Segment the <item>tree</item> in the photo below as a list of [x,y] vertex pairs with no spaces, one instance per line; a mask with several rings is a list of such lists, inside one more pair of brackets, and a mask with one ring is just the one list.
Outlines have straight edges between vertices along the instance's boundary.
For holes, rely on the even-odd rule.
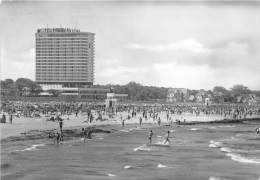
[[235,85],[231,88],[232,95],[233,94],[235,96],[246,94],[252,93],[251,92],[251,90],[247,87],[243,85],[239,84]]
[[31,95],[35,95],[37,96],[41,91],[42,93],[42,88],[35,82],[29,79],[25,78],[21,78],[17,79],[15,83],[16,85],[16,87],[20,93],[21,95],[24,88],[28,88],[30,89],[30,93]]
[[213,93],[217,95],[226,95],[228,92],[228,90],[221,86],[215,86],[213,89]]
[[6,79],[5,81],[1,81],[1,92],[4,92],[1,94],[11,96],[15,96],[17,92],[17,89],[16,89],[14,81],[11,79]]
[[49,89],[48,92],[49,93],[53,95],[55,97],[57,97],[60,93],[60,91],[58,90],[53,89]]

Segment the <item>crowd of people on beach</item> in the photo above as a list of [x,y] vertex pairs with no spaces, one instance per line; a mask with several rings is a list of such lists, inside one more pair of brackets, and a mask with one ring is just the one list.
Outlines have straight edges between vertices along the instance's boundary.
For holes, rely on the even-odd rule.
[[[7,120],[7,116],[9,116],[9,122],[12,123],[14,118],[25,117],[37,118],[38,117],[50,117],[48,120],[54,121],[56,116],[66,116],[69,120],[69,116],[73,114],[77,117],[81,113],[87,113],[87,121],[91,123],[94,119],[94,113],[96,116],[96,120],[103,120],[102,116],[107,115],[112,118],[116,115],[121,113],[127,114],[126,119],[129,119],[139,116],[144,119],[152,118],[153,119],[160,120],[162,114],[166,114],[167,121],[170,120],[172,115],[188,115],[186,114],[197,116],[205,115],[209,116],[214,115],[221,116],[225,119],[244,119],[252,117],[260,117],[260,105],[251,106],[244,104],[219,104],[210,106],[206,106],[202,104],[164,104],[152,103],[148,104],[138,103],[123,103],[119,104],[114,108],[113,113],[107,110],[106,106],[102,103],[94,102],[78,102],[74,103],[56,102],[44,103],[22,102],[8,101],[10,102],[2,102],[0,111],[2,116],[0,121],[5,124]],[[140,118],[140,123],[142,120]]]
[[[8,118],[11,125],[15,119],[23,117],[26,118],[36,118],[45,117],[47,121],[53,121],[58,123],[60,130],[54,133],[49,134],[49,138],[54,138],[56,143],[63,141],[63,124],[64,119],[69,120],[84,114],[85,122],[90,124],[94,122],[118,119],[124,128],[126,123],[134,119],[139,120],[140,127],[143,123],[149,119],[161,126],[162,120],[171,124],[174,123],[180,124],[186,122],[186,118],[192,116],[196,117],[203,116],[218,116],[224,119],[235,119],[260,118],[260,105],[232,104],[219,104],[208,106],[201,104],[177,104],[139,103],[120,103],[111,109],[107,108],[104,103],[98,102],[69,102],[71,103],[61,102],[38,103],[28,102],[7,101],[5,102],[1,102],[1,123],[7,123]],[[91,138],[91,131],[87,128],[82,128],[81,138],[85,139],[87,138]],[[150,132],[149,138],[150,142],[152,137],[152,132]],[[173,118],[178,116],[179,117],[184,117],[183,119]],[[257,132],[260,133],[259,126]],[[169,138],[167,138],[167,142],[169,142]]]

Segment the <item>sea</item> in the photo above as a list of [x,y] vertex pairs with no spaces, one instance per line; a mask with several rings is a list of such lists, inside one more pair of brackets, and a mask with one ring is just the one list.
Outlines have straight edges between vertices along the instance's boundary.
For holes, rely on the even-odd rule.
[[[92,139],[84,141],[79,137],[65,138],[61,144],[54,144],[52,139],[46,138],[36,139],[32,137],[17,141],[13,139],[5,142],[1,144],[1,180],[14,180],[18,179],[27,180],[70,180],[84,180],[88,179],[95,180],[104,179],[123,180],[176,180],[224,180],[229,179],[240,180],[260,180],[260,134],[256,134],[255,129],[258,123],[249,121],[242,123],[175,125],[171,126],[167,125],[146,124],[141,126],[137,125],[126,125],[123,129],[120,125],[106,126],[101,128],[113,130],[111,133],[94,133]],[[151,129],[153,132],[152,145],[148,143],[148,134]],[[170,143],[163,144],[168,130],[170,133]]]

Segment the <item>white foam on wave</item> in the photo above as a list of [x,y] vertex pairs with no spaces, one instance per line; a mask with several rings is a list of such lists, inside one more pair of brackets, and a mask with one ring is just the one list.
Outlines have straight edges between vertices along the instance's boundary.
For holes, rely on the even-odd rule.
[[143,146],[140,146],[136,148],[133,149],[133,151],[150,151],[152,150],[145,145],[141,145]]
[[209,147],[220,148],[220,151],[225,152],[225,155],[231,158],[231,160],[236,161],[241,163],[252,164],[260,164],[260,159],[249,159],[240,155],[241,154],[233,153],[233,151],[236,152],[238,152],[242,150],[231,149],[227,147],[223,147],[221,142],[216,142],[212,140],[211,139]]
[[200,130],[197,128],[192,128],[189,130],[194,131]]
[[133,167],[129,165],[125,165],[124,168],[125,169],[129,169]]
[[164,141],[160,141],[156,143],[155,144],[155,145],[162,146],[169,146],[171,144],[168,142],[165,141],[167,140],[162,140]]
[[170,130],[171,133],[176,132],[174,130]]
[[237,127],[234,125],[226,125],[222,126],[217,126],[220,128],[228,128]]
[[168,166],[162,164],[158,164],[157,167],[160,168],[167,168]]
[[119,130],[119,131],[124,132],[131,132],[129,130],[121,129],[123,130]]
[[220,178],[214,177],[209,177],[209,180],[220,180]]
[[110,177],[115,177],[115,175],[111,173],[106,174]]
[[213,141],[215,140],[210,140],[210,142],[209,147],[216,148],[220,148],[222,144],[221,142]]
[[124,169],[133,169],[140,168],[142,167],[134,166],[126,165],[125,164]]
[[220,151],[230,153],[232,152],[230,148],[226,147],[222,147],[221,146]]
[[46,145],[44,144],[35,144],[30,147],[20,150],[14,150],[17,151],[27,151],[38,150],[37,147],[41,147]]
[[243,157],[241,155],[233,153],[228,153],[225,155],[229,157],[234,161],[236,161],[241,163],[252,164],[260,164],[260,160],[250,159]]

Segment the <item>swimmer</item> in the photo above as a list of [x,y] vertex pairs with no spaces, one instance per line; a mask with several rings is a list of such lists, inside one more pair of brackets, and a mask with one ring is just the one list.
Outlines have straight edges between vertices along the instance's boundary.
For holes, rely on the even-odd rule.
[[151,130],[149,133],[148,140],[149,138],[149,144],[153,143],[152,142],[153,131]]

